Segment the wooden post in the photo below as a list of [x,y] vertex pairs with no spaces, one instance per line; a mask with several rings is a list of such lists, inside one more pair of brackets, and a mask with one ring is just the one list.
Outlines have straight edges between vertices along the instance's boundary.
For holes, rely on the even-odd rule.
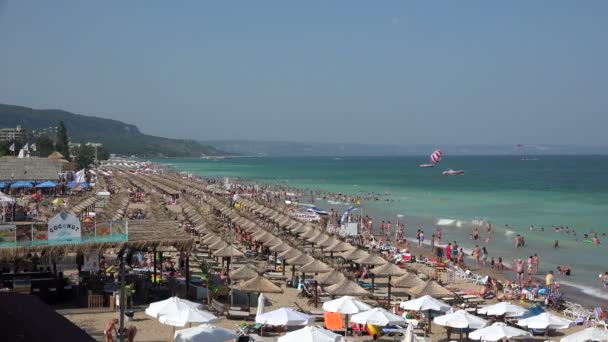
[[190,277],[189,258],[189,254],[186,258],[185,262],[186,274],[186,297],[187,297],[189,293],[190,281]]
[[153,286],[156,286],[156,269],[157,259],[156,248],[154,248],[153,251],[153,276],[152,283],[153,281]]

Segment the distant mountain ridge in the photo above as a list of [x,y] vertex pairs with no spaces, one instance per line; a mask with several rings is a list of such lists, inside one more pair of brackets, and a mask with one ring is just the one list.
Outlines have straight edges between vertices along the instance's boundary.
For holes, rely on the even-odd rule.
[[119,121],[92,116],[87,116],[56,109],[45,109],[39,110],[20,106],[0,104],[0,128],[13,127],[20,125],[30,131],[56,126],[60,120],[64,122],[73,143],[99,142],[103,144],[105,149],[111,153],[127,155],[135,155],[143,157],[199,157],[203,155],[212,156],[225,154],[224,152],[212,147],[193,140],[173,139],[147,135],[141,132],[137,126]]
[[608,148],[600,146],[537,145],[451,145],[441,146],[426,144],[401,146],[397,145],[338,143],[316,143],[294,142],[234,140],[211,140],[203,142],[230,153],[235,153],[243,156],[274,157],[289,157],[310,156],[321,157],[325,156],[332,157],[367,156],[386,156],[429,155],[437,148],[441,148],[444,153],[452,155],[520,155],[524,156],[547,155],[566,155],[579,154],[583,155],[600,154],[608,154]]

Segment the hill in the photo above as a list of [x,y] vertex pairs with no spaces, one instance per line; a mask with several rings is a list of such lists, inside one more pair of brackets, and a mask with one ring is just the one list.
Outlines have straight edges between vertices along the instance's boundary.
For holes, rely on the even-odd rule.
[[112,153],[127,155],[135,155],[143,157],[198,157],[202,154],[211,156],[216,155],[224,155],[225,153],[212,147],[193,140],[171,139],[143,134],[137,126],[115,120],[76,114],[61,110],[51,109],[38,110],[19,106],[0,104],[0,128],[20,125],[30,131],[56,126],[59,121],[63,121],[69,133],[71,142],[75,143],[98,142],[102,143],[105,149]]

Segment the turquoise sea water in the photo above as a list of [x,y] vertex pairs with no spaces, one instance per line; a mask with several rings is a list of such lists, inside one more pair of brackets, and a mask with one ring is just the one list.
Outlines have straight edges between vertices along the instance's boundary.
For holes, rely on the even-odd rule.
[[[414,234],[416,229],[424,229],[428,238],[433,233],[438,219],[454,220],[454,224],[443,228],[444,240],[456,240],[468,250],[478,243],[485,246],[485,241],[475,242],[469,239],[473,217],[491,220],[493,228],[491,239],[487,246],[491,256],[502,256],[506,263],[538,252],[541,258],[541,272],[562,264],[573,267],[573,276],[559,280],[563,283],[577,287],[587,294],[608,299],[608,290],[603,289],[598,279],[598,274],[608,270],[608,251],[605,246],[608,239],[600,234],[608,231],[608,156],[548,156],[533,160],[524,160],[517,156],[485,156],[444,158],[440,166],[429,169],[418,168],[419,164],[427,162],[425,157],[277,158],[238,158],[218,161],[177,159],[162,162],[171,164],[179,170],[207,177],[240,177],[266,183],[276,183],[288,186],[352,194],[374,192],[385,193],[379,201],[364,201],[363,210],[373,214],[375,221],[388,220],[395,222],[397,214],[406,215],[401,220],[406,224],[408,236]],[[583,233],[598,232],[603,245],[596,246],[583,242]],[[553,231],[552,226],[567,226],[577,231],[577,238]],[[463,176],[444,176],[440,173],[447,167],[467,171]],[[516,250],[513,240],[515,234],[524,234],[527,246]],[[345,206],[320,202],[324,208],[343,210]],[[554,251],[552,243],[558,239],[562,248]],[[528,230],[531,225],[535,227],[534,231]],[[482,229],[482,237],[487,236]]]

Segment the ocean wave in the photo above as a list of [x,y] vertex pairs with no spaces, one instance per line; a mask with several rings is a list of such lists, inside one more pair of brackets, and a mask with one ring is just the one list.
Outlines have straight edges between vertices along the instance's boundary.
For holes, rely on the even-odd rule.
[[564,285],[576,288],[578,289],[585,294],[606,300],[608,299],[608,289],[598,288],[582,285],[574,283],[569,281],[559,280],[558,282]]
[[441,226],[451,226],[455,224],[456,220],[448,219],[439,219],[436,224],[436,225]]
[[515,234],[515,232],[511,230],[505,230],[505,236],[511,236]]

